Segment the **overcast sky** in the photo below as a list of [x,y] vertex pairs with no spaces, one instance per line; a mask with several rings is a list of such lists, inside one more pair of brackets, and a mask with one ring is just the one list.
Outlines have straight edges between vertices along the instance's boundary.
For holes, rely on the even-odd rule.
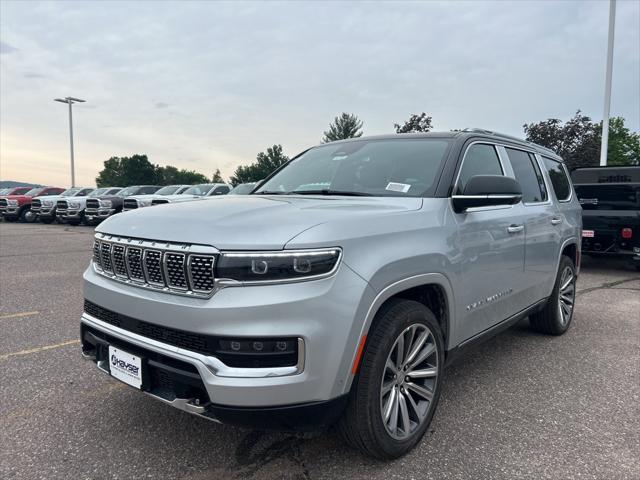
[[[0,3],[0,179],[64,185],[70,184],[67,106],[52,101],[54,97],[73,96],[88,100],[74,108],[77,183],[91,185],[106,158],[146,152],[153,163],[197,170],[210,176],[218,167],[227,178],[239,163],[252,163],[257,153],[278,142],[290,156],[319,141],[332,118],[342,111],[356,113],[364,122],[365,134],[393,133],[393,122],[400,123],[412,113],[429,112],[438,131],[475,126],[522,136],[522,124],[553,117],[568,119],[579,108],[598,121],[602,117],[608,10],[608,1],[466,2],[303,2],[269,3],[75,1],[66,3],[15,2],[4,0]],[[624,116],[632,130],[640,130],[640,1],[618,1],[613,78],[612,115]]]

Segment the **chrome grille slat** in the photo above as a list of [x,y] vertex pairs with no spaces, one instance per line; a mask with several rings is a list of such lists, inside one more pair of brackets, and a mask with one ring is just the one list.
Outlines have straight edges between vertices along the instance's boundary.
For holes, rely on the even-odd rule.
[[143,268],[146,280],[149,284],[164,286],[165,284],[162,269],[162,251],[148,249],[143,252]]
[[112,273],[113,272],[111,256],[111,243],[107,242],[101,242],[101,266],[104,271]]
[[144,282],[145,280],[142,263],[142,249],[135,247],[130,247],[130,246],[126,248],[126,263],[128,275],[133,281],[139,281]]
[[126,266],[125,261],[125,246],[117,244],[113,244],[112,247],[112,260],[113,270],[116,275],[124,278],[128,278]]
[[156,241],[117,237],[97,232],[93,250],[93,261],[96,272],[111,279],[132,285],[164,292],[197,297],[210,297],[216,289],[214,270],[216,260],[217,250],[212,247],[197,245],[174,244]]
[[86,204],[86,208],[96,209],[96,210],[100,207],[99,200],[95,199],[87,199]]
[[187,290],[188,288],[185,266],[185,254],[172,252],[165,252],[164,254],[163,263],[167,285],[170,287]]

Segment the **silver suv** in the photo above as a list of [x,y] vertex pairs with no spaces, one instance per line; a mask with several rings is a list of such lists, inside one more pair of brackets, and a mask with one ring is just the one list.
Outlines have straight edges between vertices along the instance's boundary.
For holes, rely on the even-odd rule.
[[97,228],[91,265],[84,274],[85,306],[81,321],[82,353],[106,373],[170,405],[209,420],[299,430],[335,425],[345,440],[378,459],[399,457],[417,444],[431,422],[441,391],[445,365],[465,348],[527,317],[535,331],[553,335],[563,334],[571,323],[580,258],[581,210],[561,159],[549,149],[482,129],[459,132],[397,135],[354,139],[326,144],[306,150],[268,177],[253,194],[139,210],[110,218]]

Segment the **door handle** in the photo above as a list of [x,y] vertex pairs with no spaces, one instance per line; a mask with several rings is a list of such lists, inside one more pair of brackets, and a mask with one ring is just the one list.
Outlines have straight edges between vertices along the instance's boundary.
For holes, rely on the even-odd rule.
[[553,217],[551,220],[551,224],[553,225],[557,225],[561,223],[562,221],[562,219],[557,217]]
[[511,234],[520,232],[524,230],[524,225],[510,225],[507,229],[508,233],[510,233]]

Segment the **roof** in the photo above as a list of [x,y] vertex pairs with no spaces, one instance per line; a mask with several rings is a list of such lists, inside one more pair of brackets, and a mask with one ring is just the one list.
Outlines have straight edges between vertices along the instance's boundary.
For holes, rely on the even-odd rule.
[[542,154],[553,157],[554,159],[562,161],[561,157],[552,150],[538,144],[513,136],[478,128],[467,128],[467,129],[456,131],[428,132],[393,134],[387,134],[371,136],[366,136],[330,142],[335,144],[346,143],[357,141],[380,140],[407,138],[432,138],[455,139],[463,141],[467,139],[480,137],[495,140],[500,140],[508,143],[520,145],[524,147],[532,148]]

